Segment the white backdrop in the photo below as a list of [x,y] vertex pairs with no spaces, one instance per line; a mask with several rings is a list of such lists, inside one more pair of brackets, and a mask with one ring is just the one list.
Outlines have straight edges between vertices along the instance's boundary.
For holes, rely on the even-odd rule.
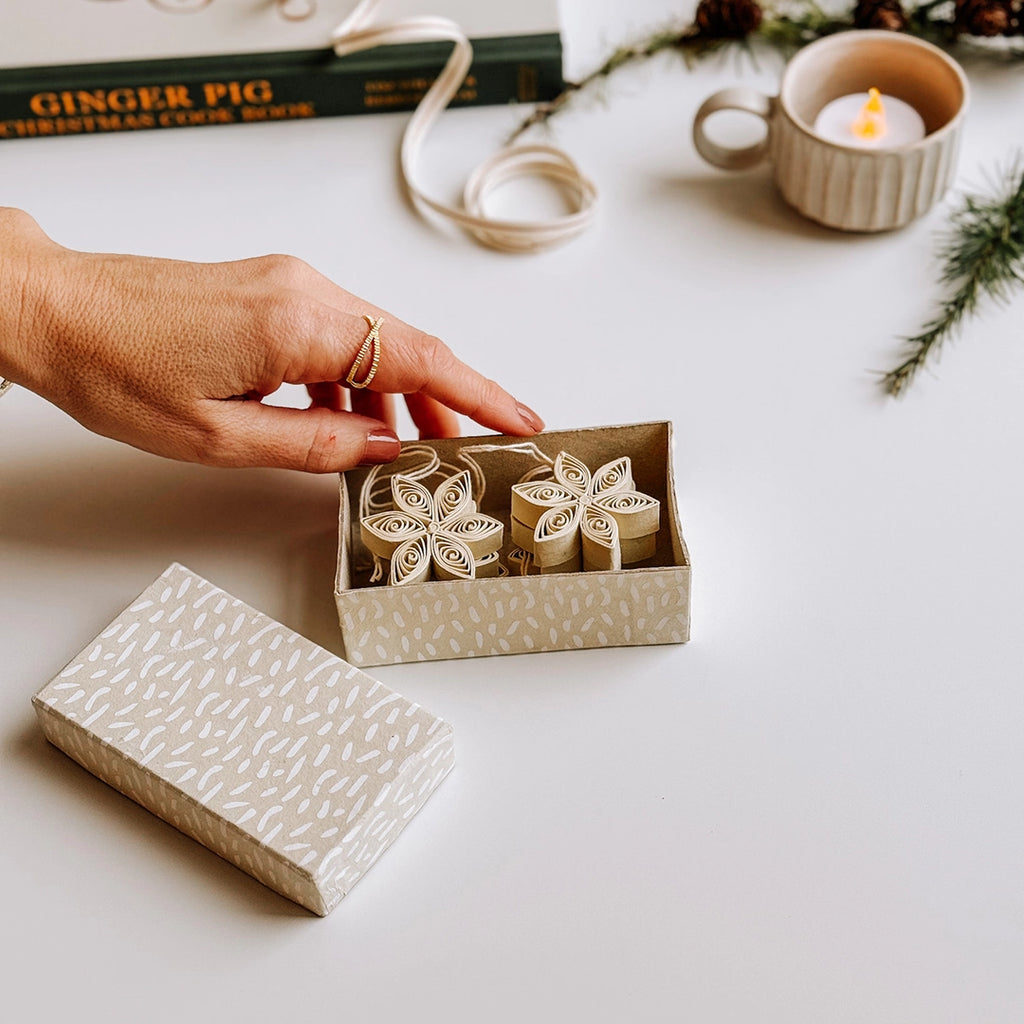
[[[898,403],[880,397],[871,371],[887,368],[938,300],[933,252],[945,209],[888,237],[849,237],[805,223],[776,198],[764,169],[732,177],[703,166],[689,144],[689,121],[706,94],[736,80],[772,89],[780,65],[726,54],[689,71],[670,57],[624,73],[555,122],[554,134],[598,181],[604,200],[596,228],[571,246],[538,257],[501,257],[419,221],[400,202],[391,170],[405,115],[5,143],[0,148],[3,201],[29,210],[66,245],[214,261],[284,250],[447,341],[560,428],[663,418],[675,422],[678,499],[694,565],[693,640],[688,646],[564,653],[376,669],[380,679],[454,723],[459,765],[414,823],[329,919],[313,919],[93,779],[41,740],[29,697],[173,559],[327,646],[338,645],[331,601],[336,482],[275,471],[223,471],[169,463],[94,436],[22,389],[0,402],[0,785],[3,790],[1,1016],[8,1020],[596,1022],[1018,1022],[1024,1010],[1024,819],[1024,649],[1021,304],[987,310]],[[978,185],[1020,145],[1024,82],[1010,67],[970,67],[973,95],[958,185]],[[570,75],[585,71],[614,43],[677,13],[669,0],[622,4],[564,0]],[[516,122],[516,110],[482,109],[446,114],[423,164],[442,193]]]

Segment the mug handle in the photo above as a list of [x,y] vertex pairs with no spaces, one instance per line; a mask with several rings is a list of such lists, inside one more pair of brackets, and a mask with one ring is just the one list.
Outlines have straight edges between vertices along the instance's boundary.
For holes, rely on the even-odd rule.
[[[765,159],[769,151],[772,115],[775,107],[775,99],[748,87],[731,87],[716,92],[703,103],[695,115],[692,134],[695,147],[700,155],[710,164],[728,170],[740,170],[752,167]],[[753,145],[735,148],[720,145],[710,140],[704,130],[704,123],[711,115],[724,110],[736,110],[752,114],[764,119],[767,129],[765,137]]]

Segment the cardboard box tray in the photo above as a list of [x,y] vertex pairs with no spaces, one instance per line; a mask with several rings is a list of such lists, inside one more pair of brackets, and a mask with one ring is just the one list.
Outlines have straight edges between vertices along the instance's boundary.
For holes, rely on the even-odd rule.
[[[530,440],[552,460],[563,449],[585,463],[592,471],[621,456],[630,457],[636,488],[661,502],[661,522],[654,556],[638,566],[615,571],[503,577],[390,586],[370,583],[371,560],[361,541],[359,527],[360,500],[370,469],[359,469],[343,475],[340,486],[339,546],[335,590],[345,655],[354,665],[367,666],[402,662],[612,646],[680,643],[689,640],[691,563],[680,527],[673,480],[671,423],[651,423],[545,432]],[[461,466],[459,455],[466,447],[499,446],[502,451],[473,454],[488,482],[480,510],[502,520],[508,528],[511,486],[538,464],[535,458],[516,449],[524,439],[491,435],[424,442],[448,465]],[[512,546],[510,530],[506,530],[505,555]]]

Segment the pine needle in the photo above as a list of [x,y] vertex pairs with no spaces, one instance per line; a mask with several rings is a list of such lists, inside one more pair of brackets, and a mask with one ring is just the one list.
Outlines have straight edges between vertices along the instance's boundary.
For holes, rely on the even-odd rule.
[[975,314],[980,301],[986,297],[1001,303],[1009,301],[1013,288],[1024,284],[1024,167],[1018,162],[1006,175],[1003,189],[996,195],[966,195],[960,209],[951,217],[951,230],[940,247],[941,279],[951,290],[935,317],[927,322],[918,334],[905,339],[906,357],[899,365],[881,377],[881,386],[890,395],[899,396],[926,362],[937,357],[943,343],[955,336],[965,317]]
[[567,106],[575,95],[608,78],[624,66],[646,60],[664,51],[674,51],[682,55],[688,64],[711,50],[722,46],[725,41],[707,39],[691,27],[676,28],[668,26],[636,42],[618,47],[608,56],[600,66],[578,81],[566,83],[562,92],[549,102],[539,104],[529,116],[520,123],[507,141],[512,142],[534,125],[545,123]]

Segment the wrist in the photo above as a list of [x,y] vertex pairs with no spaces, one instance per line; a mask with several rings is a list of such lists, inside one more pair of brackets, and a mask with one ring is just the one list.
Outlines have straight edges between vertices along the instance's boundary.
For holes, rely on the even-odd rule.
[[36,390],[43,376],[41,340],[39,326],[43,318],[41,298],[45,294],[44,273],[45,257],[58,248],[42,231],[31,216],[17,209],[0,207],[0,377]]

